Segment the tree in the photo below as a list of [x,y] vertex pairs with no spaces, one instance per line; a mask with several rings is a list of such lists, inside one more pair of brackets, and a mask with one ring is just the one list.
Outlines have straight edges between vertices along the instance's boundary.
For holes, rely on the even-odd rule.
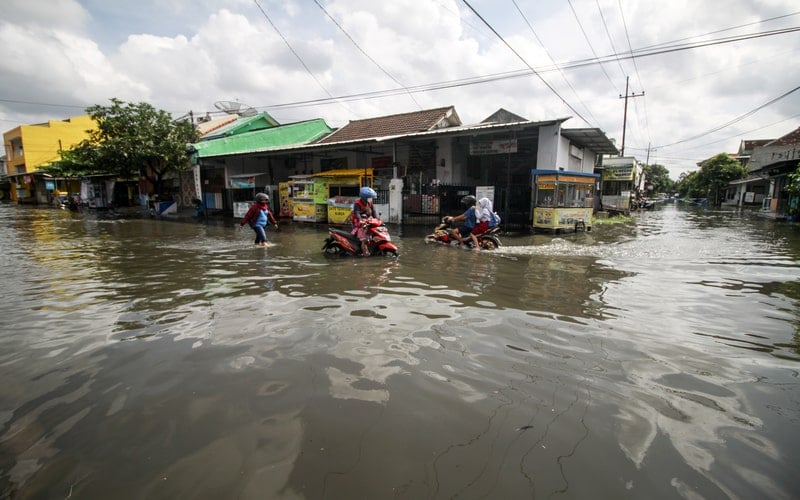
[[699,171],[694,171],[692,172],[684,172],[680,174],[676,189],[682,198],[699,198],[705,196],[705,191],[700,188],[698,183]]
[[731,181],[746,177],[746,170],[739,161],[731,157],[726,153],[720,153],[702,164],[697,180],[700,188],[705,188],[707,198],[713,198],[713,205],[718,207],[721,203],[720,192],[725,190]]
[[790,173],[788,177],[788,182],[786,188],[788,192],[795,195],[800,194],[800,162],[794,172]]
[[652,186],[652,191],[655,193],[670,193],[674,191],[675,187],[675,182],[670,178],[668,169],[664,166],[656,164],[651,165],[644,165],[645,178],[647,183]]
[[90,132],[90,136],[71,150],[62,152],[64,160],[54,167],[64,173],[73,172],[110,174],[125,178],[140,176],[150,181],[157,193],[162,193],[162,183],[167,174],[174,171],[183,171],[190,168],[188,146],[198,140],[198,134],[192,123],[185,121],[174,121],[168,112],[156,109],[148,103],[127,103],[114,98],[109,106],[95,105],[85,110],[97,123],[97,128]]

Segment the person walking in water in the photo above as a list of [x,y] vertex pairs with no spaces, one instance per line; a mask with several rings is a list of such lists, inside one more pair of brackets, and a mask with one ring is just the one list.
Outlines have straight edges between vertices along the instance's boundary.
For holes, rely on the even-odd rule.
[[269,201],[269,196],[264,193],[258,193],[255,197],[255,201],[248,210],[240,222],[239,229],[241,229],[245,224],[249,224],[255,232],[255,245],[263,247],[270,246],[266,234],[266,227],[271,223],[276,230],[278,226],[277,221],[269,209],[268,205]]

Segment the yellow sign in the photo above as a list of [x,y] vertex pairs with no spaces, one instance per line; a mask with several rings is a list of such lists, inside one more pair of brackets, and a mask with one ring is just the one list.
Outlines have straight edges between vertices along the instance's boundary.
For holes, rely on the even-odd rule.
[[534,227],[544,228],[553,230],[560,229],[575,229],[577,225],[582,224],[587,228],[591,227],[592,208],[537,208],[534,209],[533,222]]

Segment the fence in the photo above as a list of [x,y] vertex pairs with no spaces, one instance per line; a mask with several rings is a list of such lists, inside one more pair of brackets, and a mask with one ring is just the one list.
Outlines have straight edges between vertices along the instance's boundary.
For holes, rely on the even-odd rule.
[[[438,185],[423,186],[417,193],[403,191],[403,223],[411,225],[437,225],[445,215],[460,215],[465,210],[460,201],[466,195],[476,195],[476,186],[438,184]],[[494,208],[503,218],[502,226],[505,231],[514,230],[526,230],[530,228],[531,214],[531,195],[529,186],[494,186]]]

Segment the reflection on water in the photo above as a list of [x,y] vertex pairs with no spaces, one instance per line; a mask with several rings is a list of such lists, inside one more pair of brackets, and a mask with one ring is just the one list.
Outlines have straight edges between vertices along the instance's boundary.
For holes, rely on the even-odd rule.
[[424,228],[391,228],[400,251],[400,259],[328,257],[320,252],[326,228],[289,223],[271,236],[272,248],[253,248],[249,232],[236,232],[231,224],[197,224],[1,206],[0,251],[5,289],[0,329],[0,445],[0,483],[4,497],[192,497],[508,498],[565,495],[576,497],[792,498],[798,490],[798,402],[800,237],[793,226],[732,212],[690,211],[671,206],[639,215],[632,224],[595,226],[593,232],[570,235],[506,235],[498,252],[469,252],[423,242]]

